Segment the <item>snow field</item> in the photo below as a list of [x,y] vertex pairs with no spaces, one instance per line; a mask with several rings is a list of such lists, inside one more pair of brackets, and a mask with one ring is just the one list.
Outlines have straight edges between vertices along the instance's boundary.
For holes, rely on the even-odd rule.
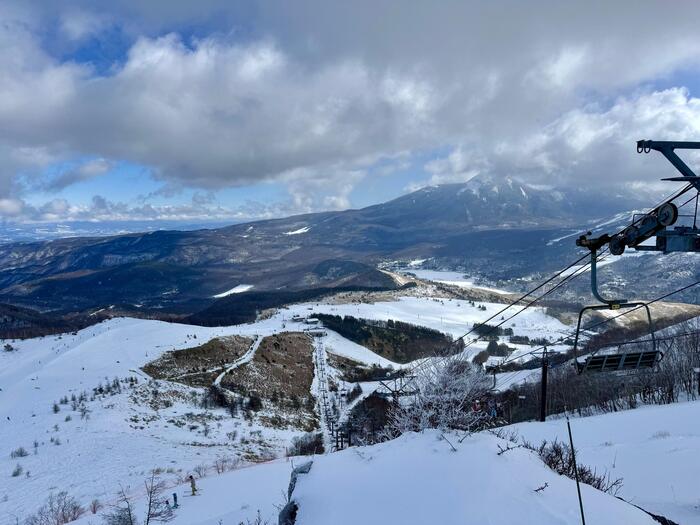
[[[700,494],[697,487],[697,477],[700,470],[700,401],[689,402],[659,406],[646,406],[637,409],[571,420],[577,457],[583,463],[601,472],[606,471],[614,478],[623,477],[623,486],[619,495],[649,511],[657,513],[684,525],[700,525]],[[506,427],[536,445],[545,440],[569,440],[564,419],[551,419],[544,423],[521,423]]]
[[[236,457],[241,455],[241,446],[232,446],[228,435],[234,432],[248,441],[246,448],[264,456],[279,454],[300,431],[271,429],[255,423],[250,424],[219,409],[204,410],[186,401],[192,392],[201,390],[163,381],[158,382],[158,390],[172,392],[172,406],[149,407],[147,377],[138,369],[167,351],[197,346],[215,337],[230,335],[249,336],[259,342],[262,337],[283,331],[302,331],[307,325],[290,321],[293,315],[308,316],[320,312],[382,320],[395,319],[431,327],[458,336],[503,306],[485,303],[486,312],[471,306],[467,301],[410,297],[403,297],[396,300],[371,304],[301,304],[282,309],[270,318],[237,326],[210,328],[155,321],[123,318],[106,321],[75,333],[11,342],[18,350],[0,353],[0,420],[3,424],[4,447],[0,451],[0,478],[7,476],[0,486],[0,521],[12,515],[26,516],[41,504],[51,491],[66,490],[85,504],[95,497],[108,502],[113,497],[120,483],[140,486],[148,470],[157,467],[184,473],[201,464],[212,464],[218,456]],[[130,376],[139,378],[138,389],[86,403],[90,418],[84,420],[67,405],[61,405],[58,414],[52,413],[52,405],[64,396],[78,395],[114,379]],[[325,351],[371,365],[402,367],[328,330],[323,340]],[[514,320],[516,334],[533,336],[554,335],[566,327],[537,309],[530,309]],[[20,446],[31,452],[28,458],[10,459],[10,452]],[[18,462],[31,475],[12,478],[10,474]],[[364,383],[362,398],[377,388],[377,383]],[[254,356],[253,350],[231,366],[239,366]],[[326,366],[328,377],[340,382],[336,370]],[[347,416],[348,408],[338,401],[341,419]],[[474,354],[486,346],[480,342],[468,350]],[[208,436],[202,435],[203,421],[211,428]],[[37,456],[32,455],[34,440],[40,443]],[[199,425],[195,432],[190,425]]]
[[[466,523],[497,525],[520,523],[544,525],[560,525],[578,523],[580,518],[575,482],[552,471],[533,453],[524,449],[515,449],[498,456],[498,446],[506,447],[506,442],[486,433],[473,435],[459,444],[459,435],[447,434],[448,443],[437,431],[427,431],[421,434],[408,434],[392,441],[369,447],[357,447],[315,459],[310,473],[299,477],[293,496],[299,507],[296,521],[300,525],[353,525],[360,524],[409,525],[462,525]],[[656,522],[636,508],[583,484],[582,493],[587,503],[587,522],[603,525],[651,525]],[[546,488],[539,492],[534,491],[546,484]]]

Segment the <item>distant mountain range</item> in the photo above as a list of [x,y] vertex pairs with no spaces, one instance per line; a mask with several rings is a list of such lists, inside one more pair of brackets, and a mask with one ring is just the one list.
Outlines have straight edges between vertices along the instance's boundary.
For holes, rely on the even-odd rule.
[[32,223],[0,222],[0,244],[8,243],[40,241],[71,237],[99,237],[110,236],[167,229],[174,229],[185,231],[207,228],[216,228],[230,225],[232,221],[197,221],[193,222],[170,220],[107,220],[103,221],[67,221]]
[[427,187],[385,203],[357,210],[317,213],[194,231],[159,231],[103,237],[77,238],[0,245],[0,303],[63,314],[90,311],[110,307],[151,316],[194,316],[200,323],[207,312],[240,311],[239,320],[262,308],[336,289],[390,289],[399,286],[391,277],[376,268],[381,263],[427,259],[432,267],[452,267],[492,281],[507,281],[550,272],[580,253],[573,244],[575,234],[626,210],[651,204],[628,196],[572,190],[536,188],[510,179],[477,178],[465,183]]

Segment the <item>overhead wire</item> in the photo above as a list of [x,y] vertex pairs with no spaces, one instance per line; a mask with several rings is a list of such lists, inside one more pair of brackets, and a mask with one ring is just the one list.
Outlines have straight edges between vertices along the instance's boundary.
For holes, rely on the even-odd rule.
[[[473,333],[481,326],[485,325],[492,320],[518,304],[559,277],[564,276],[561,280],[550,289],[527,303],[521,309],[491,328],[493,331],[523,312],[528,308],[590,269],[591,263],[585,264],[566,275],[565,273],[588,257],[588,253],[580,257],[526,293],[522,295],[480,323],[475,323],[470,330],[458,337],[439,352],[439,354],[447,354],[457,343]],[[664,204],[673,201],[694,187],[691,183],[666,197],[650,209],[652,211]],[[622,313],[618,316],[607,319],[591,327],[585,328],[587,330],[613,320],[621,316],[626,315],[639,308],[635,307]],[[413,375],[429,362],[429,358],[421,361],[408,370]],[[606,259],[610,254],[607,245],[597,256],[596,262]],[[633,220],[631,224],[619,231],[615,235],[621,234],[627,227],[632,226],[643,219],[646,214],[642,214],[640,218]],[[483,334],[463,345],[462,351],[481,339]],[[543,350],[544,346],[527,353],[519,355],[516,360]],[[508,359],[497,366],[501,366],[515,359]],[[576,333],[560,338],[560,342]],[[683,290],[681,289],[666,295],[663,298]],[[661,299],[661,297],[647,303],[650,304]],[[693,197],[679,207],[685,206]],[[700,280],[692,285],[700,284]]]
[[[700,279],[680,288],[664,294],[644,303],[626,310],[618,315],[610,317],[591,325],[584,327],[581,331],[588,331],[613,321],[619,318],[627,315],[639,309],[650,305],[676,294],[684,291],[700,284]],[[498,366],[502,366],[510,362],[521,359],[527,356],[542,352],[548,346],[552,346],[558,344],[575,335],[576,331],[573,331],[550,344],[540,346],[524,354],[509,358],[498,364]],[[634,339],[623,343],[635,343]],[[614,346],[614,344],[610,344],[606,346]]]

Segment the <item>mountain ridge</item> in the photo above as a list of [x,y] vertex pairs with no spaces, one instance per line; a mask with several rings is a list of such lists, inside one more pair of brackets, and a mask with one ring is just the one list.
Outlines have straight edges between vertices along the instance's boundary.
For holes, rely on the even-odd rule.
[[[582,224],[585,229],[596,216],[610,216],[639,202],[616,195],[593,195],[576,190],[541,189],[509,179],[478,177],[467,182],[426,187],[383,203],[352,210],[312,213],[192,231],[167,230],[102,237],[72,238],[0,245],[0,302],[44,311],[81,312],[115,305],[165,315],[192,315],[211,306],[216,295],[243,284],[253,293],[294,293],[312,289],[325,290],[350,286],[359,289],[387,289],[397,286],[378,273],[377,264],[388,261],[430,258],[449,266],[459,266],[489,273],[493,279],[507,274],[516,277],[559,264],[560,255],[575,251],[575,247],[559,243],[545,250],[546,242]],[[548,257],[533,257],[532,250],[542,247]],[[332,271],[317,272],[319,266],[327,265]]]

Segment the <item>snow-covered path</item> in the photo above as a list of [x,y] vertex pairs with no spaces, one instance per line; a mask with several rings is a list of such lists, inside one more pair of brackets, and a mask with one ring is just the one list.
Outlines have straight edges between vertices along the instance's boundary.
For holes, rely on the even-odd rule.
[[213,383],[214,386],[219,386],[224,377],[232,370],[238,367],[251,361],[253,358],[263,338],[261,335],[257,335],[254,340],[250,347],[243,356],[242,356],[233,363],[225,368],[225,370],[220,374],[217,377]]

